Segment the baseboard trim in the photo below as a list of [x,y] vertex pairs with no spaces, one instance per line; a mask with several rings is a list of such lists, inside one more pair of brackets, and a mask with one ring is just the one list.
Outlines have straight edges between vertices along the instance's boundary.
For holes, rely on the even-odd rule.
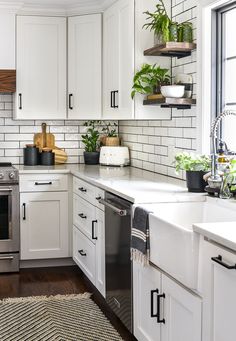
[[31,260],[24,260],[20,261],[20,267],[21,269],[26,268],[30,268],[49,267],[54,267],[67,266],[71,266],[76,265],[72,258],[62,258],[60,259],[49,259]]

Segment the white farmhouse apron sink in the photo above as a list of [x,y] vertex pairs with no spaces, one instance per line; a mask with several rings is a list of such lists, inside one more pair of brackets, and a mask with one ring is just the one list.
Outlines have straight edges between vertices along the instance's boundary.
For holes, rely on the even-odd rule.
[[226,201],[219,199],[205,197],[205,201],[195,202],[190,202],[162,203],[149,205],[145,205],[147,209],[153,212],[149,215],[150,233],[150,261],[191,289],[197,289],[198,258],[199,248],[199,235],[193,231],[193,224],[200,223],[207,223],[236,221],[236,203],[234,202],[227,205]]

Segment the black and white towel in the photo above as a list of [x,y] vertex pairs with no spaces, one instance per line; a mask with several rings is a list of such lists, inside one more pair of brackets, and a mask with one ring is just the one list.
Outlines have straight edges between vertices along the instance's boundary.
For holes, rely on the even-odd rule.
[[149,265],[150,251],[149,228],[149,214],[150,212],[146,210],[141,207],[136,207],[134,213],[132,229],[131,238],[131,260],[133,260],[139,262],[143,265]]

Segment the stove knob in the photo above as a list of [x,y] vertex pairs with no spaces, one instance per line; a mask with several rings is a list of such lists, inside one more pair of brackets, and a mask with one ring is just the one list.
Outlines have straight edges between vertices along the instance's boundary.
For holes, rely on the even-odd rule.
[[14,179],[15,177],[15,176],[14,172],[10,172],[12,173],[9,173],[9,177],[10,179]]
[[0,173],[0,179],[3,179],[4,177],[4,173]]

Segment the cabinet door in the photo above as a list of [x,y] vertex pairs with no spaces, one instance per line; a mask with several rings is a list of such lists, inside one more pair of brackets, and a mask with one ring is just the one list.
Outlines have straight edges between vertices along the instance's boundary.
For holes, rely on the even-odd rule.
[[133,261],[133,296],[134,330],[134,334],[136,338],[140,341],[159,341],[161,334],[160,327],[161,325],[157,323],[157,318],[151,316],[151,306],[153,303],[153,310],[154,316],[157,312],[157,289],[159,294],[161,290],[161,276],[160,272],[156,269],[151,266],[145,267]]
[[222,248],[207,241],[201,239],[201,261],[200,265],[202,285],[201,289],[203,296],[203,341],[235,341],[235,330],[236,298],[235,286],[236,286],[236,269],[228,269],[212,260],[212,258],[216,258],[220,255],[222,258],[220,262],[222,262],[232,266],[236,263],[236,253],[231,252],[222,247]]
[[52,258],[69,257],[69,252],[68,237],[69,233],[68,224],[68,192],[37,192],[35,193],[21,193],[20,197],[21,205],[21,224],[20,228],[21,232],[21,260],[34,259],[41,259]]
[[22,16],[17,16],[17,82],[16,105],[15,118],[20,119],[66,119],[66,18],[58,17]]
[[102,51],[101,40],[101,14],[97,14],[93,15],[87,15],[68,18],[68,119],[90,119],[94,118],[99,119],[101,116],[101,70],[102,66],[101,55]]
[[163,299],[164,303],[163,316],[165,322],[162,326],[162,341],[201,341],[201,299],[197,296],[191,293],[163,274],[162,277],[162,290],[165,297]]
[[130,96],[134,72],[134,0],[119,0],[104,13],[104,36],[103,44],[104,48],[103,59],[103,77],[104,81],[103,86],[103,118],[118,119],[133,118],[134,104]]
[[94,224],[94,230],[93,234],[96,239],[96,287],[105,298],[105,222],[104,211],[100,210],[101,209],[96,209],[96,224]]

